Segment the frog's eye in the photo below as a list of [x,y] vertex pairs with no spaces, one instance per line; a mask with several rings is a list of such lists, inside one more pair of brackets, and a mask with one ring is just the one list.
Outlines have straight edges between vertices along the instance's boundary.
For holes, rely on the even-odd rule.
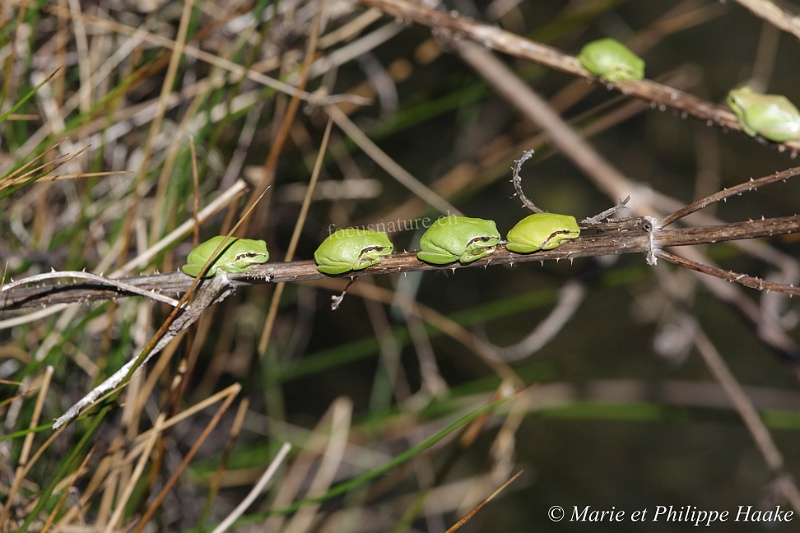
[[497,240],[490,237],[486,236],[483,236],[479,237],[475,237],[471,239],[467,242],[467,248],[471,247],[473,244],[480,243],[488,243],[492,241],[493,240]]
[[264,253],[254,252],[244,252],[246,253],[241,253],[236,255],[235,260],[239,260],[249,258],[258,258],[263,257]]
[[542,248],[544,248],[550,244],[560,236],[562,235],[569,236],[575,234],[569,230],[558,230],[551,233],[547,239],[542,244]]
[[379,255],[381,255],[383,251],[389,248],[385,246],[376,245],[363,248],[360,252],[358,256],[358,265],[369,264],[373,264],[375,261],[372,252],[375,252]]
[[374,251],[380,252],[388,248],[388,247],[377,245],[363,248],[361,251],[361,255]]

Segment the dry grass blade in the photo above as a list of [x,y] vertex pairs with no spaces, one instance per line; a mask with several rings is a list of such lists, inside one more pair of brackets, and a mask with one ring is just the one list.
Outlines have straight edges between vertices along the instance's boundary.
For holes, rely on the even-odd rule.
[[178,480],[180,476],[189,464],[205,441],[211,434],[214,429],[219,423],[223,414],[226,412],[241,389],[240,385],[235,385],[230,388],[230,394],[226,396],[223,402],[205,427],[183,459],[154,500],[134,529],[134,533],[140,533],[145,527],[154,514],[161,505],[169,492]]
[[[285,507],[305,496],[312,500],[330,489],[341,466],[348,447],[348,438],[351,430],[353,411],[352,402],[346,398],[338,398],[331,406],[320,420],[306,443],[294,459],[272,503],[273,508]],[[282,531],[296,533],[313,532],[321,503],[310,503],[297,511],[295,515],[288,519],[282,516],[274,516],[267,519],[263,525],[265,531]]]
[[[57,143],[49,148],[44,152],[8,175],[0,183],[0,200],[22,188],[44,178],[60,167],[68,163],[80,155],[91,146],[89,145],[85,146],[73,154],[68,153],[58,155],[53,161],[49,161],[33,168],[28,168],[55,150],[60,143]],[[113,172],[108,174],[122,174],[126,172]],[[50,181],[60,179],[60,177],[53,177]],[[89,177],[82,174],[81,177]]]
[[41,532],[43,533],[47,532],[55,521],[58,514],[63,507],[66,500],[71,494],[71,487],[76,483],[79,478],[87,472],[87,466],[90,460],[93,456],[96,450],[96,447],[92,447],[86,454],[82,462],[68,480],[65,487],[62,488],[62,494],[58,501],[49,515],[45,523],[42,527]]
[[[745,393],[738,381],[710,340],[702,331],[698,330],[695,334],[694,341],[708,368],[719,382],[735,407],[752,436],[768,466],[776,476],[785,477],[785,464],[783,456],[750,399]],[[796,512],[800,512],[800,492],[794,482],[783,482],[780,486],[787,500]]]
[[[6,120],[13,114],[15,110],[21,107],[24,103],[35,95],[38,90],[47,83],[60,71],[61,67],[58,67],[46,77],[34,88],[21,98],[7,111],[0,116],[0,124]],[[10,81],[11,76],[7,76],[4,84],[4,88],[7,88]],[[6,64],[7,66],[11,64],[11,56]],[[7,94],[4,90],[4,95]]]
[[342,112],[335,105],[326,109],[330,117],[336,122],[337,126],[355,142],[358,146],[395,179],[429,205],[442,213],[458,215],[462,213],[454,206],[423,184],[390,157],[373,142]]
[[[267,191],[273,182],[278,161],[287,141],[301,102],[301,93],[304,89],[308,81],[309,73],[317,46],[326,0],[320,0],[319,9],[314,17],[312,26],[309,33],[305,49],[305,55],[300,70],[300,75],[296,89],[293,93],[284,113],[278,130],[271,146],[267,157],[263,163],[262,174],[254,190],[254,194],[260,194]],[[258,216],[254,223],[263,224],[265,217],[265,213]]]
[[505,482],[497,489],[466,515],[450,528],[445,533],[452,533],[458,530],[465,524],[487,504],[497,496],[524,472],[520,470]]
[[207,521],[210,512],[219,494],[224,475],[229,466],[231,455],[233,453],[235,444],[242,430],[242,426],[250,406],[250,402],[247,398],[243,398],[238,407],[226,441],[225,448],[221,458],[219,468],[216,469],[209,485],[209,492],[205,508],[202,516],[199,522],[199,528],[203,529]]
[[214,529],[212,533],[222,533],[228,530],[235,520],[241,516],[252,503],[257,498],[272,479],[291,449],[290,443],[284,443],[281,447],[277,455],[244,500],[233,510],[229,516]]
[[53,370],[52,367],[47,367],[41,378],[41,383],[38,389],[38,393],[34,410],[34,415],[29,425],[29,430],[31,430],[25,437],[12,483],[8,490],[6,503],[0,516],[0,524],[7,523],[10,511],[13,507],[13,503],[18,496],[18,492],[22,486],[28,473],[48,446],[43,445],[31,459],[30,452],[32,448],[35,434],[32,430],[37,426],[40,417],[42,407],[48,391]]
[[[286,261],[291,261],[295,251],[308,210],[319,175],[330,137],[332,122],[329,120],[327,124],[315,163],[301,208],[299,216],[294,228],[286,256]],[[258,347],[260,353],[266,353],[270,338],[274,325],[284,287],[283,283],[278,282],[272,298]]]
[[107,524],[104,533],[111,533],[119,528],[121,519],[130,498],[148,463],[151,459],[151,454],[164,428],[165,415],[163,413],[158,416],[148,439],[144,442],[142,452],[126,486],[116,502],[117,506]]

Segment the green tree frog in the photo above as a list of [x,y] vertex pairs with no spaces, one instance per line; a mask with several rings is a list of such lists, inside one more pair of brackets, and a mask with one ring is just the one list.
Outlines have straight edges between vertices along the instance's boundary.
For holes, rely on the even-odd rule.
[[603,38],[586,44],[579,53],[578,59],[583,67],[591,73],[613,83],[631,80],[641,80],[644,76],[645,62],[623,44],[613,39]]
[[577,238],[580,234],[580,229],[574,216],[546,213],[539,213],[530,215],[520,221],[508,232],[506,248],[513,252],[525,254],[541,250],[549,250],[557,248],[566,242]]
[[745,86],[728,92],[727,101],[736,116],[743,131],[752,137],[759,135],[769,140],[779,142],[800,139],[800,113],[795,105],[784,96],[754,93],[749,87]]
[[326,238],[314,253],[314,258],[320,272],[333,275],[347,272],[353,270],[361,270],[380,263],[383,256],[391,254],[393,250],[393,245],[385,232],[348,228],[337,230]]
[[439,218],[422,236],[420,242],[421,251],[416,256],[421,260],[433,264],[442,265],[459,261],[464,265],[489,255],[494,252],[501,238],[494,221],[460,216],[451,216]]
[[[223,272],[230,273],[244,273],[249,271],[257,265],[266,263],[269,258],[266,242],[262,240],[258,240],[230,237],[222,249],[218,252],[216,257],[204,275],[207,278]],[[187,264],[183,265],[182,270],[185,274],[195,277],[199,274],[202,268],[226,236],[215,236],[194,248],[188,255]]]

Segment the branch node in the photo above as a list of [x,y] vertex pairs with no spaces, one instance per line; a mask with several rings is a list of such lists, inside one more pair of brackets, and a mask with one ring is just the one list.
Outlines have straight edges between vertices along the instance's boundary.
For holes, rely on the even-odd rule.
[[646,260],[647,264],[651,266],[656,266],[658,258],[655,253],[656,247],[654,241],[654,235],[658,226],[657,219],[651,216],[645,216],[644,218],[647,222],[646,228],[648,232],[649,249],[647,253]]

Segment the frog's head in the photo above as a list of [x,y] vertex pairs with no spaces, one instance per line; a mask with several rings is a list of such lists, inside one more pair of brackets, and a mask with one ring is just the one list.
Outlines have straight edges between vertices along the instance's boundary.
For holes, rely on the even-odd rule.
[[743,86],[743,87],[729,91],[727,98],[727,102],[730,107],[737,116],[740,117],[744,114],[744,109],[748,106],[748,102],[754,93],[749,86]]
[[470,255],[487,255],[493,251],[500,241],[500,237],[499,234],[494,235],[490,234],[491,235],[477,236],[472,238],[467,244],[465,248],[466,252]]

